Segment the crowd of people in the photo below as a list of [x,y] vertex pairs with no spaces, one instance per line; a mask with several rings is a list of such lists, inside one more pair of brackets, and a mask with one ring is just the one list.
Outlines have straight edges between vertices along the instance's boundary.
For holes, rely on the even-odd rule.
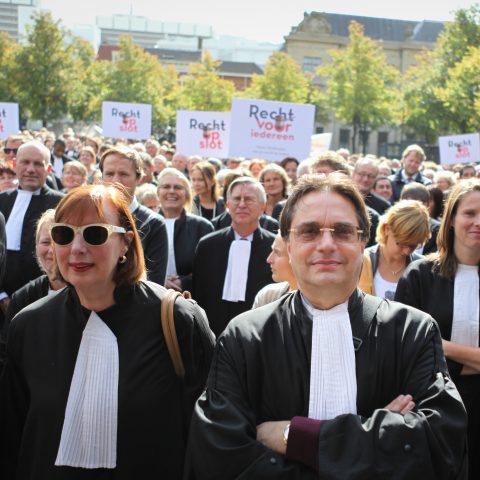
[[[410,145],[398,160],[351,154],[345,149],[312,155],[309,159],[286,158],[278,163],[256,159],[187,157],[166,141],[133,142],[76,136],[70,128],[57,138],[46,130],[10,136],[3,143],[0,160],[0,473],[6,479],[184,478],[188,479],[273,478],[375,478],[476,479],[480,474],[480,286],[480,168],[476,165],[441,166],[427,160],[421,146]],[[174,306],[174,328],[184,372],[179,376],[160,314],[167,287],[182,294]]]

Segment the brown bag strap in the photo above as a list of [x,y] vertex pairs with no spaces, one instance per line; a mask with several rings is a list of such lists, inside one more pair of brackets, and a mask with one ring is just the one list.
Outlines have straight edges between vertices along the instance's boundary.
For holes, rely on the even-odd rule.
[[185,374],[185,370],[176,333],[174,317],[174,305],[177,298],[183,294],[172,289],[168,289],[165,295],[161,302],[161,318],[162,328],[165,340],[174,368],[176,374],[179,378],[183,378]]

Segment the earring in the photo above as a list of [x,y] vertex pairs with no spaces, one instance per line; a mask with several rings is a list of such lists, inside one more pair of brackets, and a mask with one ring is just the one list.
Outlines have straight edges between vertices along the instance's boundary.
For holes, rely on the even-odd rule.
[[121,256],[118,262],[120,264],[124,264],[126,262],[127,258],[124,254],[122,257]]

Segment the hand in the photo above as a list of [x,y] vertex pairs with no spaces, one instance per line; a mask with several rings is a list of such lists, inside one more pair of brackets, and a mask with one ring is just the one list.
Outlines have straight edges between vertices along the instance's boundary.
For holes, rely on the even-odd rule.
[[408,395],[400,395],[388,404],[385,408],[391,411],[400,413],[404,415],[409,412],[415,408],[415,404],[411,395],[407,394]]
[[275,421],[273,422],[266,422],[262,423],[257,426],[257,441],[261,443],[268,448],[280,454],[286,455],[286,446],[284,441],[283,434],[285,428],[291,421]]
[[0,308],[4,315],[6,314],[8,306],[10,302],[10,298],[8,297],[6,297],[0,301]]
[[177,276],[167,276],[166,278],[165,287],[173,289],[177,291],[182,292],[182,286],[180,278]]

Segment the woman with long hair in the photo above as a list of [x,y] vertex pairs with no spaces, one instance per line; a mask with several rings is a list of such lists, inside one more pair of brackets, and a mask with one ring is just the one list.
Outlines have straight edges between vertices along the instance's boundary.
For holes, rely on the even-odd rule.
[[207,219],[211,220],[225,211],[225,204],[223,198],[219,198],[215,167],[210,162],[199,162],[193,166],[190,172],[190,178],[193,190],[195,194],[192,205],[192,213]]
[[437,239],[438,251],[417,262],[413,262],[405,272],[397,287],[395,299],[429,313],[438,322],[443,340],[444,351],[452,377],[461,395],[468,414],[469,479],[478,479],[480,475],[480,375],[479,320],[480,291],[479,282],[480,248],[480,179],[470,179],[458,182],[453,188],[448,198]]

